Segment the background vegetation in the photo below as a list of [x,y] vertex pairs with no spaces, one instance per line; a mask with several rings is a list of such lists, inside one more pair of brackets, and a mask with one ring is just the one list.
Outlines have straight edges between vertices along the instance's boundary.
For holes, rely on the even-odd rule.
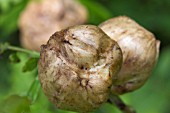
[[[150,78],[144,86],[140,89],[132,93],[127,94],[120,96],[124,101],[135,108],[138,113],[170,113],[170,108],[169,110],[170,102],[169,103],[170,95],[170,33],[170,0],[130,0],[132,1],[124,0],[80,0],[88,9],[90,14],[89,18],[88,23],[97,25],[101,22],[109,18],[121,15],[126,15],[130,17],[155,34],[155,35],[161,42],[161,48],[159,60]],[[15,60],[10,60],[7,58],[10,54],[8,50],[4,55],[0,55],[0,103],[2,103],[0,106],[0,113],[28,113],[26,112],[35,113],[73,113],[71,112],[64,111],[56,108],[51,104],[49,102],[42,92],[37,93],[38,82],[37,79],[34,79],[37,74],[36,68],[33,71],[23,72],[23,67],[27,61],[31,57],[27,55],[22,53],[16,53],[19,59],[14,61],[18,64],[11,62]],[[19,32],[17,24],[18,18],[20,13],[25,7],[29,0],[0,0],[0,42],[8,42],[13,45],[20,46],[19,41]],[[121,113],[118,109],[112,105],[108,104],[104,104],[104,105],[94,113]],[[33,101],[30,103],[30,97]],[[10,59],[13,59],[14,55]],[[37,96],[37,100],[33,102],[36,99]]]

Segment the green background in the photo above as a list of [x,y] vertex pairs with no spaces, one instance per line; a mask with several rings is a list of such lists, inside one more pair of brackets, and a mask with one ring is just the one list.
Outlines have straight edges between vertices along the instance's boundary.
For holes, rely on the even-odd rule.
[[[89,12],[89,17],[88,24],[93,24],[97,25],[109,18],[121,15],[125,15],[130,17],[136,21],[147,29],[154,33],[157,39],[161,40],[160,56],[157,64],[150,78],[144,86],[140,89],[134,92],[120,96],[128,104],[134,107],[138,113],[170,113],[170,108],[169,110],[170,102],[170,39],[170,0],[80,0],[80,2],[86,6]],[[50,103],[41,91],[40,92],[37,99],[33,105],[26,96],[25,97],[37,73],[36,70],[27,73],[22,72],[22,68],[27,60],[30,56],[21,53],[17,53],[21,61],[16,64],[10,62],[8,58],[9,52],[4,52],[6,53],[0,56],[0,103],[2,103],[0,106],[0,113],[39,113],[72,113],[63,110],[59,110]],[[0,42],[8,42],[13,45],[20,46],[19,39],[19,32],[17,24],[18,18],[20,13],[25,7],[29,0],[0,0]],[[94,113],[121,113],[118,109],[112,105],[108,104],[104,104]]]

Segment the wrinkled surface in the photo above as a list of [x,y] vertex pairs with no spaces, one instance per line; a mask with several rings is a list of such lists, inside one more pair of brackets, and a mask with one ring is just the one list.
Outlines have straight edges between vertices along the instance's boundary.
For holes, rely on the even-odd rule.
[[110,90],[112,83],[112,79],[115,79],[117,74],[121,67],[122,61],[123,60],[122,53],[117,43],[109,38],[101,29],[95,26],[91,25],[81,25],[79,26],[71,27],[67,29],[57,32],[51,36],[47,44],[48,45],[42,45],[41,51],[41,55],[38,66],[39,75],[39,79],[41,83],[44,92],[51,102],[55,104],[58,108],[63,109],[74,111],[82,112],[86,113],[94,110],[100,106],[100,105],[108,100]]
[[100,28],[109,36],[118,43],[123,53],[123,65],[120,72],[119,71],[118,77],[113,84],[112,88],[112,92],[116,94],[121,94],[135,90],[141,87],[146,81],[151,73],[152,70],[157,60],[159,52],[159,48],[160,42],[155,39],[154,35],[139,25],[134,21],[129,18],[124,16],[120,16],[120,17],[113,18],[106,21],[99,25]]
[[31,1],[26,8],[22,13],[19,20],[19,26],[21,33],[21,42],[22,46],[28,49],[39,51],[41,45],[46,43],[51,35],[52,34],[55,32],[73,25],[82,24],[86,22],[87,18],[87,12],[84,6],[83,6],[75,0],[40,0],[36,1]]

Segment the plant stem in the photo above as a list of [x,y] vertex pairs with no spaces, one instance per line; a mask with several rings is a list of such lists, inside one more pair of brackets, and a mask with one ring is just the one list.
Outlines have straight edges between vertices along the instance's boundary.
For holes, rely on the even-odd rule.
[[32,84],[31,84],[30,88],[27,93],[27,95],[32,102],[33,104],[35,102],[39,94],[40,88],[40,82],[39,84],[38,76],[36,76]]
[[34,57],[39,58],[40,56],[40,54],[38,52],[32,51],[25,49],[13,46],[9,45],[8,44],[7,49],[14,51],[16,51],[26,53]]
[[111,103],[118,107],[119,109],[120,110],[124,113],[136,113],[136,111],[131,107],[127,105],[123,102],[119,96],[112,94],[111,94],[109,99],[109,103]]

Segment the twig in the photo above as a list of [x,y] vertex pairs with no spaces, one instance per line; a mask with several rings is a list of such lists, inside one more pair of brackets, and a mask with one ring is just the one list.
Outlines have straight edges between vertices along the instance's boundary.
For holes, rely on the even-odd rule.
[[32,57],[39,58],[40,56],[41,55],[37,52],[29,50],[26,49],[13,46],[9,45],[11,44],[5,43],[0,43],[0,53],[2,53],[7,50],[9,50],[21,52],[31,55]]
[[109,100],[109,102],[113,104],[119,108],[123,113],[136,113],[136,111],[131,107],[127,105],[123,102],[119,96],[112,94],[111,93]]
[[7,48],[10,50],[21,52],[29,54],[34,57],[39,57],[40,56],[38,52],[32,51],[25,49],[13,46],[9,45]]

